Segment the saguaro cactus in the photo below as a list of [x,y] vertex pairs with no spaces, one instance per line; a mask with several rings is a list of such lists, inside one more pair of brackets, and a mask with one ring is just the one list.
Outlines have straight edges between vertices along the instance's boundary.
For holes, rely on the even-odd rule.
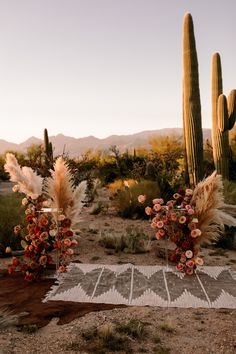
[[45,175],[49,174],[49,169],[52,168],[53,162],[53,154],[52,143],[50,142],[49,141],[47,129],[44,129],[44,145],[45,163]]
[[[221,59],[219,53],[214,53],[212,57],[212,140],[213,152],[213,156],[215,167],[218,172],[220,171],[220,166],[218,166],[219,156],[219,152],[217,148],[217,146],[219,146],[220,133],[218,123],[218,118],[217,114],[218,110],[217,108],[218,98],[223,92],[222,73],[221,63]],[[222,101],[223,103],[223,98]]]
[[218,128],[215,141],[215,153],[214,153],[216,161],[215,162],[216,170],[221,174],[223,178],[228,178],[229,170],[229,147],[228,124],[228,118],[227,99],[225,95],[222,94],[218,97],[217,110]]
[[229,154],[230,150],[229,145],[229,132],[233,127],[235,123],[236,111],[236,90],[232,90],[229,95],[228,99],[222,94],[223,90],[222,75],[221,61],[219,53],[214,53],[212,59],[212,139],[213,155],[215,167],[218,173],[221,174],[224,179],[229,179]]
[[183,105],[184,135],[187,159],[187,164],[190,184],[194,186],[203,178],[203,139],[201,117],[201,109],[200,96],[198,72],[198,62],[195,42],[193,21],[191,14],[187,13],[184,17],[183,36]]

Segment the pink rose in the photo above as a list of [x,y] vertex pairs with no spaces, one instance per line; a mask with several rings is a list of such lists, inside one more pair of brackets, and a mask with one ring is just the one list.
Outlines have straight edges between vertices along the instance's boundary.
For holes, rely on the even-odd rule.
[[194,210],[191,208],[192,209],[188,209],[188,213],[189,215],[193,215],[194,214]]
[[191,250],[187,250],[185,253],[185,256],[188,258],[192,258],[193,256],[193,252]]
[[61,273],[66,272],[66,267],[63,265],[62,265],[58,268],[58,272]]
[[186,263],[186,266],[192,268],[193,268],[195,263],[193,259],[190,260],[189,259]]
[[178,263],[176,266],[176,269],[179,270],[183,270],[184,266],[182,263]]
[[176,213],[171,213],[170,216],[172,221],[176,221],[177,220],[177,216]]
[[146,196],[144,195],[139,195],[138,198],[138,202],[142,204],[145,202],[146,198]]
[[155,204],[154,204],[153,208],[156,212],[160,211],[162,207],[161,206],[161,205],[157,203]]
[[145,209],[145,213],[148,215],[151,215],[152,213],[152,209],[150,207],[146,207]]
[[155,198],[157,199],[153,199],[153,204],[163,204],[164,203],[163,199],[159,198]]
[[79,244],[78,243],[77,241],[73,239],[71,242],[71,246],[75,247]]
[[69,249],[71,248],[67,249],[65,253],[66,253],[66,255],[70,256],[74,254],[74,253],[73,249]]
[[158,221],[156,225],[157,225],[158,228],[162,228],[164,225],[164,224],[162,221]]
[[186,189],[185,192],[186,197],[187,196],[191,196],[193,194],[193,190],[191,189]]
[[199,229],[195,229],[191,231],[191,237],[195,238],[201,235],[201,231]]
[[71,240],[69,239],[64,239],[63,243],[64,243],[65,246],[70,247],[71,245]]
[[186,221],[186,217],[185,216],[181,216],[179,219],[179,223],[182,224],[184,224]]
[[185,274],[192,275],[193,273],[193,268],[188,268],[190,267],[186,268],[185,272],[187,273]]
[[198,257],[196,257],[195,261],[196,265],[202,266],[204,262],[202,258]]
[[44,255],[40,257],[39,260],[39,264],[43,266],[46,266],[47,261],[47,257],[48,256]]
[[19,234],[21,230],[21,226],[20,225],[16,225],[14,228],[14,234],[17,235]]

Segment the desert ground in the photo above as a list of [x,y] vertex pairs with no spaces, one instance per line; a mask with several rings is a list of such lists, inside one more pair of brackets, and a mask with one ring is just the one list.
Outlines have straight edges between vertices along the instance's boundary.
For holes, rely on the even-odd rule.
[[[137,307],[131,306],[87,313],[66,324],[58,325],[59,314],[52,319],[47,325],[40,328],[34,324],[22,325],[16,314],[9,314],[9,321],[5,323],[0,313],[0,354],[27,353],[63,353],[67,354],[78,353],[128,353],[185,354],[190,353],[203,354],[232,354],[236,352],[236,310],[230,309],[176,308],[144,307]],[[92,205],[85,207],[81,215],[82,219],[78,226],[77,237],[79,244],[72,261],[87,263],[117,264],[130,263],[137,265],[151,265],[166,264],[163,255],[163,244],[153,238],[153,232],[148,221],[142,220],[129,220],[118,217],[113,208],[109,206],[109,197],[107,189],[102,189]],[[101,233],[122,233],[129,226],[142,228],[149,235],[151,242],[151,248],[149,252],[138,254],[130,254],[123,252],[115,252],[100,245],[99,240]],[[206,265],[230,266],[232,270],[236,271],[236,251],[217,249],[212,246],[200,250]],[[108,203],[108,208],[96,215],[92,213],[98,201]],[[0,268],[4,269],[11,259],[0,259]],[[127,329],[121,331],[122,326]],[[135,327],[132,333],[131,326]]]

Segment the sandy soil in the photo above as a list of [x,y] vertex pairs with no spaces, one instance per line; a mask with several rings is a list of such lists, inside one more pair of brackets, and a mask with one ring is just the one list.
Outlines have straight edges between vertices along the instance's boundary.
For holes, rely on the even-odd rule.
[[[146,332],[144,338],[140,339],[129,337],[127,348],[119,353],[150,353],[163,354],[167,353],[180,354],[190,353],[203,354],[232,354],[236,352],[236,336],[235,332],[236,320],[236,310],[214,309],[189,309],[142,307],[128,307],[126,308],[118,308],[108,311],[92,312],[67,324],[58,326],[56,317],[46,326],[30,333],[29,328],[24,329],[14,326],[0,329],[0,354],[23,353],[114,353],[116,349],[100,348],[99,339],[95,336],[89,341],[84,339],[83,334],[93,327],[101,328],[105,323],[114,326],[120,323],[135,318],[142,322]],[[152,241],[151,252],[140,254],[113,253],[100,246],[98,242],[99,234],[105,230],[110,233],[121,233],[129,225],[142,228],[151,238],[153,232],[147,221],[122,219],[114,215],[114,210],[110,209],[105,214],[91,215],[91,211],[94,206],[89,208],[85,208],[83,214],[83,220],[80,224],[78,238],[79,242],[78,253],[73,259],[85,263],[102,263],[106,264],[127,263],[151,265],[165,263],[165,259],[158,257],[159,251],[163,244],[159,241]],[[236,251],[226,251],[209,247],[202,250],[205,265],[228,265],[236,271]],[[1,267],[5,266],[10,260],[0,260]],[[101,197],[105,200],[106,194]]]

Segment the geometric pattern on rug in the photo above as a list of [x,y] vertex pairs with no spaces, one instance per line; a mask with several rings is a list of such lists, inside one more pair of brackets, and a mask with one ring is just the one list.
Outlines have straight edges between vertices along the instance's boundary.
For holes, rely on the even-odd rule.
[[55,284],[46,296],[43,302],[60,300],[66,301],[117,304],[124,304],[130,306],[147,306],[195,308],[199,307],[208,308],[236,308],[236,274],[227,267],[221,267],[205,266],[199,267],[195,273],[190,276],[176,270],[175,267],[155,266],[138,266],[130,264],[116,265],[89,264],[71,263],[68,268],[68,272],[60,274],[57,279]]

